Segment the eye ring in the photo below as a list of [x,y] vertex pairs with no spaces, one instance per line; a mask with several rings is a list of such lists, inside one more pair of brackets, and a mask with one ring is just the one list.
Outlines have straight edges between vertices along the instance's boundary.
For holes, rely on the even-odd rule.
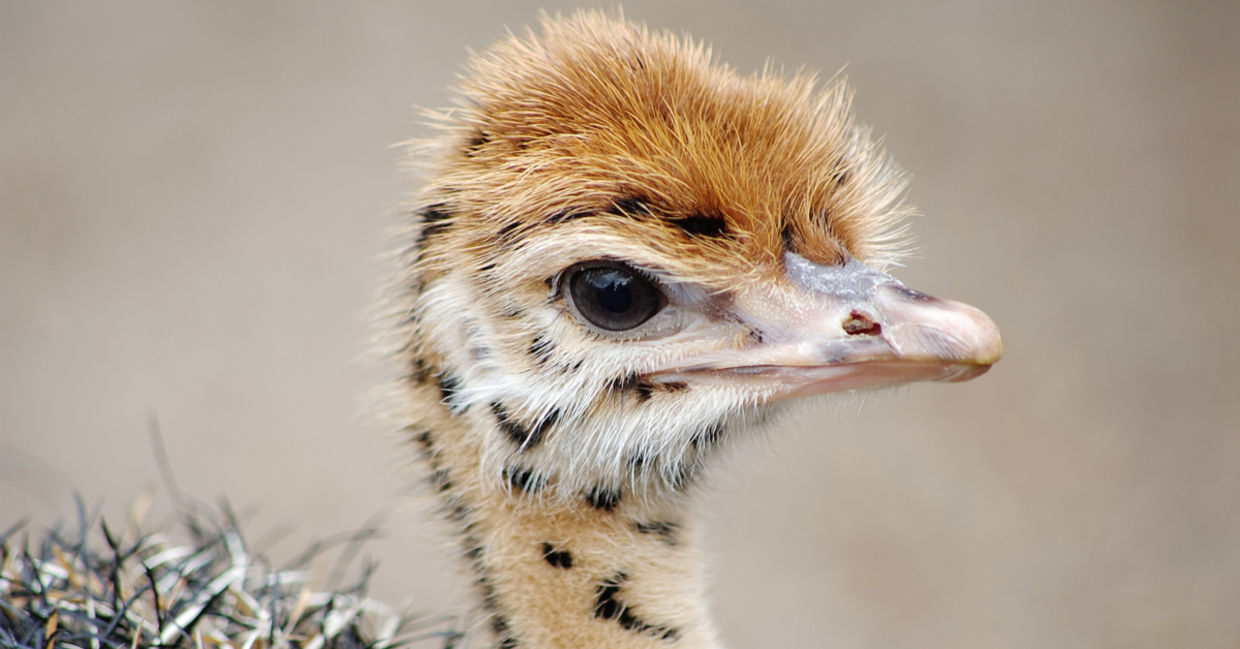
[[566,270],[560,283],[561,292],[575,315],[589,325],[610,333],[622,333],[632,331],[651,319],[667,304],[667,299],[657,281],[646,273],[621,262],[597,260],[577,264]]

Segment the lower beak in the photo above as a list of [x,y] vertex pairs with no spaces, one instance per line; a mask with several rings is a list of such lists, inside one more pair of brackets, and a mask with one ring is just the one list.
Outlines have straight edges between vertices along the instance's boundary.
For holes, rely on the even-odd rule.
[[663,368],[651,378],[711,383],[750,384],[760,402],[923,381],[965,381],[984,374],[1002,355],[1002,341],[997,327],[985,313],[967,304],[934,298],[907,288],[890,276],[870,269],[854,259],[841,266],[819,266],[793,253],[787,253],[789,291],[781,295],[767,295],[738,300],[739,315],[758,333],[761,341],[746,347],[712,352],[676,362],[674,367]]

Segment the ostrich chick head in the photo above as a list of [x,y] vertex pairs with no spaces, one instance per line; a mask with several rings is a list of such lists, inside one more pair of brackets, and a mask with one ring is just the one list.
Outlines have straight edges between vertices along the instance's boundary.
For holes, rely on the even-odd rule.
[[462,83],[463,102],[445,115],[413,237],[409,342],[418,410],[410,416],[434,429],[451,418],[472,442],[480,480],[606,507],[629,495],[657,499],[682,492],[715,449],[786,399],[920,381],[959,381],[979,376],[1001,357],[998,329],[981,310],[912,291],[884,272],[901,244],[904,178],[850,113],[850,93],[840,80],[818,90],[812,77],[773,72],[746,77],[715,63],[702,44],[591,14],[546,21],[541,33],[507,40],[473,59]]

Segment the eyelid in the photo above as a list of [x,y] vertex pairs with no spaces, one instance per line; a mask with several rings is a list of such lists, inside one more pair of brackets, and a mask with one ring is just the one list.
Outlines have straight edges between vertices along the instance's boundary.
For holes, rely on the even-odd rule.
[[[684,327],[686,313],[670,298],[669,291],[679,294],[684,294],[683,288],[678,290],[661,281],[657,274],[639,266],[616,259],[596,258],[575,263],[565,268],[548,280],[551,290],[550,301],[563,300],[565,311],[581,326],[601,338],[616,341],[629,341],[655,339],[674,334]],[[648,320],[632,329],[619,331],[606,329],[592,323],[582,314],[571,298],[567,296],[568,278],[579,270],[599,267],[617,268],[640,276],[648,281],[657,289],[660,305]]]
[[655,285],[666,302],[667,298],[666,285],[657,274],[643,267],[627,262],[616,259],[606,258],[595,258],[574,263],[562,269],[554,275],[546,280],[549,290],[549,298],[553,300],[563,295],[564,279],[575,272],[586,268],[605,267],[615,268],[633,272]]

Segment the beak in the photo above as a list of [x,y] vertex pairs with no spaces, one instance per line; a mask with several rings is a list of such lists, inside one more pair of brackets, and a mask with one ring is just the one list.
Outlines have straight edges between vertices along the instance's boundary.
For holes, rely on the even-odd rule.
[[965,381],[984,374],[1002,355],[1002,341],[997,327],[985,313],[966,304],[935,298],[904,287],[899,281],[852,258],[842,265],[822,266],[791,252],[785,254],[786,282],[778,291],[738,295],[732,305],[735,314],[754,332],[754,342],[743,347],[710,352],[680,360],[653,373],[654,380],[702,383],[748,384],[761,402],[923,381]]

